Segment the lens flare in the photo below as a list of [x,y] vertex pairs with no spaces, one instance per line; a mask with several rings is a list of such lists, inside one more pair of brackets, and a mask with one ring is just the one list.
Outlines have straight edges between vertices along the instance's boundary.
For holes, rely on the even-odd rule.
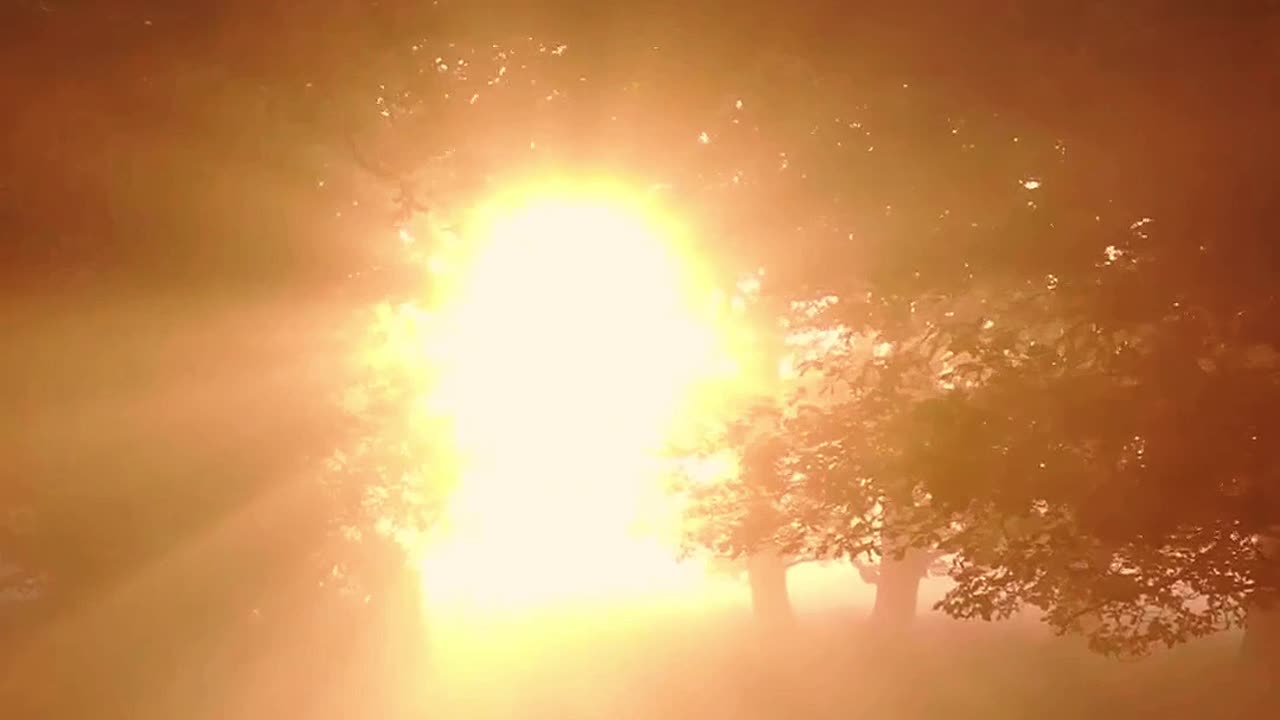
[[502,197],[480,212],[470,231],[477,239],[441,312],[435,355],[441,383],[432,403],[451,418],[462,477],[451,507],[448,536],[429,551],[423,565],[426,591],[432,603],[453,601],[473,607],[513,607],[674,591],[702,581],[702,568],[677,565],[671,545],[637,530],[637,525],[660,526],[670,509],[661,485],[657,453],[679,425],[705,411],[729,367],[707,287],[677,226],[638,196],[599,186],[542,186],[531,192]]

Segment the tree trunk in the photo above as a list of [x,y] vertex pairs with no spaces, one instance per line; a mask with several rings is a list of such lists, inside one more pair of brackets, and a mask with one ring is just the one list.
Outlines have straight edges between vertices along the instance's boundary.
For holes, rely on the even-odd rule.
[[[1265,596],[1251,599],[1246,610],[1245,628],[1241,648],[1241,656],[1249,679],[1255,681],[1258,687],[1274,688],[1280,692],[1280,593],[1268,592]],[[1273,563],[1280,562],[1280,534],[1259,538],[1261,555]]]
[[372,689],[382,695],[379,717],[397,720],[425,717],[432,686],[430,647],[424,614],[425,608],[420,577],[417,570],[402,564],[382,587],[383,598],[368,629],[373,664],[380,677],[371,678]]
[[1266,604],[1252,601],[1247,609],[1244,635],[1241,647],[1242,657],[1249,666],[1276,676],[1276,680],[1280,683],[1280,604],[1273,602]]
[[876,586],[876,593],[872,616],[877,622],[892,626],[906,626],[914,621],[917,611],[920,582],[924,575],[929,559],[928,552],[911,548],[902,559],[883,558],[880,564]]
[[751,590],[753,612],[759,624],[766,629],[781,629],[790,626],[794,621],[794,616],[788,593],[786,576],[787,568],[783,559],[776,551],[766,550],[757,553],[748,558],[747,565],[748,577]]

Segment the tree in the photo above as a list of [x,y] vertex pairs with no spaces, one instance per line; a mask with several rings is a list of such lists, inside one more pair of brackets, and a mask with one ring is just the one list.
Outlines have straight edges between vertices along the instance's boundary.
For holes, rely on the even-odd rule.
[[[905,360],[890,361],[891,345],[881,338],[854,334],[847,327],[830,325],[828,316],[838,299],[795,304],[781,331],[786,350],[781,356],[782,381],[776,395],[734,420],[720,435],[705,439],[712,454],[728,450],[740,459],[738,472],[719,482],[693,484],[686,516],[691,528],[690,542],[721,557],[754,557],[765,551],[799,562],[852,561],[866,582],[878,585],[873,617],[887,626],[903,626],[914,618],[919,583],[929,570],[938,572],[940,536],[925,536],[926,508],[910,479],[893,466],[894,438],[886,429],[912,406],[938,393],[927,369],[937,362],[923,362],[924,370],[907,368]],[[919,361],[921,338],[895,354]]]
[[[961,583],[946,603],[954,611],[985,616],[1007,614],[1016,604],[1031,601],[1046,607],[1049,621],[1061,629],[1088,631],[1095,646],[1108,651],[1137,650],[1154,643],[1171,643],[1240,623],[1247,605],[1270,592],[1270,563],[1259,541],[1274,523],[1273,490],[1266,478],[1273,460],[1256,443],[1271,425],[1256,404],[1270,397],[1272,366],[1268,322],[1250,327],[1244,320],[1270,304],[1269,293],[1248,280],[1258,261],[1235,267],[1236,259],[1250,258],[1255,228],[1239,227],[1216,250],[1230,256],[1211,259],[1208,242],[1187,254],[1169,234],[1161,238],[1139,225],[1130,246],[1110,246],[1091,278],[1052,288],[1049,311],[1063,320],[1057,339],[1045,344],[1025,336],[999,349],[1004,360],[984,360],[982,381],[921,411],[917,430],[918,471],[941,505],[954,509],[979,503],[1013,529],[995,535],[995,557],[975,553],[956,576]],[[970,487],[952,478],[962,451],[967,477],[984,479]],[[1228,292],[1215,273],[1234,272],[1238,283]],[[945,483],[936,462],[948,463]],[[992,582],[993,567],[1000,567],[1001,582]],[[1176,231],[1178,221],[1172,212],[1165,216]]]
[[[1239,113],[1203,112],[1195,127],[1161,119],[1162,101],[1184,90],[1169,86],[1127,108],[1135,121],[1101,128],[1075,116],[1062,119],[1078,140],[1073,144],[989,118],[931,128],[928,113],[900,121],[875,147],[896,161],[912,156],[934,159],[927,171],[905,162],[884,171],[861,213],[850,212],[853,174],[825,141],[788,154],[786,164],[806,176],[803,211],[789,206],[782,216],[821,218],[798,242],[816,262],[804,266],[774,254],[768,266],[781,299],[840,298],[827,325],[848,327],[887,351],[873,363],[827,362],[814,369],[831,386],[850,388],[851,401],[786,430],[790,444],[840,458],[789,490],[818,508],[845,513],[848,522],[806,524],[803,511],[789,517],[815,551],[863,546],[873,519],[859,515],[883,497],[897,498],[889,525],[912,545],[955,553],[955,587],[942,608],[961,617],[1001,617],[1033,604],[1057,630],[1084,632],[1102,652],[1138,652],[1156,643],[1173,643],[1241,622],[1252,607],[1254,636],[1267,623],[1257,617],[1273,587],[1269,546],[1274,524],[1270,457],[1263,445],[1272,385],[1271,275],[1275,259],[1263,239],[1269,216],[1255,191],[1275,148],[1247,156],[1230,148],[1234,137],[1256,134],[1275,113],[1245,100]],[[1168,164],[1180,146],[1217,149],[1203,155],[1223,184]],[[985,166],[956,161],[945,145],[959,134],[965,153],[982,145]],[[1156,128],[1160,141],[1146,148],[1118,144]],[[1206,62],[1196,76],[1213,76],[1223,66]],[[856,228],[857,248],[838,242]],[[791,197],[772,185],[765,196]]]
[[[25,98],[22,111],[5,116],[5,142],[23,175],[3,187],[4,268],[35,308],[57,296],[72,298],[64,312],[41,308],[37,318],[57,321],[53,331],[24,327],[19,340],[30,352],[5,360],[6,378],[39,378],[7,396],[23,398],[9,428],[23,450],[12,463],[20,483],[4,486],[0,552],[19,569],[0,578],[6,586],[40,585],[44,619],[27,643],[5,644],[6,660],[38,675],[37,649],[47,658],[87,637],[103,640],[77,667],[117,698],[159,697],[148,680],[183,652],[198,653],[222,634],[243,640],[247,654],[281,636],[298,637],[296,605],[313,601],[326,609],[307,621],[376,630],[363,604],[397,606],[405,575],[398,535],[431,524],[447,472],[429,443],[396,441],[413,417],[402,406],[420,387],[400,374],[344,365],[350,346],[332,334],[367,306],[385,302],[393,314],[427,294],[422,264],[405,261],[399,231],[425,256],[438,229],[491,185],[524,173],[626,160],[643,179],[669,175],[665,167],[698,149],[697,120],[704,109],[725,104],[705,88],[734,67],[690,77],[684,63],[697,49],[653,56],[653,46],[690,35],[679,23],[712,19],[701,11],[654,16],[642,29],[615,11],[568,22],[572,14],[478,13],[471,8],[429,9],[417,2],[344,2],[302,12],[289,3],[224,3],[216,11],[142,0],[109,6],[53,1],[5,9],[5,30],[26,35],[3,50],[7,60],[57,72],[56,83],[39,73],[5,76],[6,94]],[[121,677],[118,653],[145,656],[137,677]],[[37,688],[15,677],[3,690]],[[340,648],[344,632],[319,633]],[[164,384],[154,396],[127,390]],[[116,600],[90,612],[114,588]],[[191,386],[218,388],[191,397]]]
[[[31,3],[4,31],[31,31],[3,48],[6,61],[47,70],[5,76],[5,95],[24,98],[23,110],[6,116],[4,140],[15,171],[0,188],[0,232],[4,233],[5,322],[17,351],[4,359],[4,394],[16,402],[0,433],[15,446],[0,494],[0,595],[20,588],[32,596],[21,623],[5,623],[0,694],[15,714],[121,712],[134,717],[184,715],[208,687],[193,694],[185,667],[201,667],[206,685],[226,684],[228,698],[262,658],[296,681],[283,659],[305,641],[343,655],[386,614],[351,611],[367,595],[382,610],[404,584],[394,549],[369,540],[356,554],[334,542],[348,512],[319,480],[321,459],[375,422],[352,427],[331,401],[349,380],[341,359],[349,349],[334,333],[371,294],[347,277],[392,262],[377,247],[401,251],[387,197],[358,173],[332,117],[313,113],[320,85],[338,107],[371,104],[369,78],[334,78],[327,72],[352,61],[364,71],[383,41],[361,23],[343,25],[330,6],[304,18],[261,3],[226,5],[214,13],[150,2],[95,4]],[[274,43],[336,29],[349,57],[299,44],[296,68],[272,60]],[[362,592],[350,603],[318,584],[338,562],[357,570]],[[384,274],[375,292],[396,297]],[[413,635],[403,612],[398,612],[401,636]],[[376,233],[385,243],[352,243]]]
[[777,539],[783,515],[769,489],[777,486],[780,479],[780,467],[786,461],[773,437],[765,436],[745,441],[735,474],[722,478],[683,478],[682,489],[690,499],[688,542],[691,550],[712,549],[714,560],[731,562],[733,567],[746,572],[754,614],[759,625],[767,631],[785,630],[794,623],[794,615],[787,588],[787,570],[795,561]]
[[[1222,17],[1223,35],[1203,33],[1181,12],[1118,14],[1097,3],[1067,16],[1087,31],[1071,37],[1048,33],[1057,12],[1008,4],[1005,23],[983,27],[983,38],[1009,55],[1043,57],[1031,70],[968,66],[941,82],[924,64],[894,72],[825,71],[850,55],[804,53],[783,21],[767,32],[765,59],[753,66],[700,64],[692,74],[679,51],[665,53],[642,73],[629,72],[649,48],[706,18],[695,12],[666,15],[620,42],[606,73],[576,63],[616,36],[618,16],[594,16],[561,57],[564,76],[603,77],[538,106],[536,147],[551,150],[546,167],[589,159],[639,167],[699,213],[730,279],[764,266],[775,317],[793,302],[840,299],[823,324],[850,329],[849,346],[863,352],[888,347],[884,357],[824,363],[812,371],[850,393],[846,402],[787,410],[782,458],[802,465],[780,478],[760,472],[761,484],[784,482],[796,506],[783,506],[788,544],[819,556],[874,547],[891,498],[894,532],[921,546],[957,553],[957,591],[944,607],[958,614],[1001,615],[1029,600],[1048,607],[1048,621],[1067,631],[1103,601],[1083,596],[1128,585],[1129,603],[1107,600],[1103,606],[1162,608],[1158,621],[1090,630],[1099,649],[1136,648],[1233,622],[1252,580],[1221,589],[1235,568],[1261,578],[1257,549],[1269,526],[1224,512],[1214,523],[1192,513],[1179,525],[1139,531],[1154,503],[1119,519],[1103,510],[1109,499],[1147,497],[1185,509],[1242,505],[1205,490],[1234,463],[1208,474],[1208,448],[1238,448],[1232,459],[1259,457],[1248,443],[1225,444],[1223,410],[1213,428],[1190,422],[1161,428],[1168,448],[1161,484],[1127,495],[1100,478],[1135,472],[1137,409],[1196,406],[1212,395],[1225,405],[1262,397],[1261,370],[1244,359],[1269,343],[1266,320],[1232,321],[1265,313],[1271,257],[1257,238],[1266,220],[1262,175],[1275,149],[1259,130],[1275,115],[1260,93],[1241,93],[1231,106],[1181,103],[1195,87],[1239,88],[1263,66],[1244,21]],[[1189,612],[1172,585],[1147,597],[1131,593],[1141,571],[1149,581],[1170,571],[1224,604]],[[1069,99],[1046,104],[1039,87],[1086,88],[1110,108]],[[1241,182],[1221,185],[1194,172],[1180,148],[1197,148],[1199,162]],[[1214,342],[1230,347],[1209,374],[1189,359]],[[762,516],[746,496],[721,508],[735,523]],[[1255,73],[1225,72],[1209,51],[1228,53]],[[715,34],[718,59],[752,40]],[[1254,153],[1239,153],[1228,141],[1238,136],[1262,137]],[[1043,562],[1044,526],[1054,553],[1071,571]],[[1092,65],[1119,68],[1102,84],[1086,70]],[[646,109],[656,104],[674,110],[646,125]],[[637,129],[620,154],[598,152]],[[1174,483],[1193,467],[1202,473],[1202,484]],[[1118,545],[1108,521],[1131,536]],[[1201,242],[1205,228],[1217,229],[1215,242]],[[1181,72],[1158,74],[1172,62]]]
[[945,574],[945,568],[938,568],[939,552],[910,547],[902,551],[902,557],[895,557],[892,550],[877,563],[871,563],[861,558],[854,558],[853,562],[863,581],[876,586],[876,595],[871,616],[883,624],[893,626],[900,626],[908,624],[915,619],[918,606],[919,587],[921,580],[932,575]]

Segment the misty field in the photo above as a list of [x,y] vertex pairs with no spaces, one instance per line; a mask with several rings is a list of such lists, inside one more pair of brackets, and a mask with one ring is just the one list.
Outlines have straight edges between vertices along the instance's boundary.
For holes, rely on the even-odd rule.
[[1082,718],[1186,718],[1247,716],[1232,670],[1238,637],[1223,636],[1139,661],[1110,661],[1091,654],[1076,641],[1054,638],[1032,620],[999,624],[961,623],[927,616],[905,635],[879,633],[863,619],[864,611],[846,610],[802,616],[792,637],[771,641],[761,639],[745,613],[727,612],[716,615],[670,615],[621,629],[579,618],[552,630],[544,622],[537,641],[503,653],[494,638],[473,638],[492,653],[485,658],[470,658],[464,669],[440,667],[439,717],[496,718]]
[[548,720],[728,720],[834,718],[993,720],[1032,718],[1269,718],[1257,693],[1239,673],[1239,633],[1224,633],[1137,661],[1110,660],[1090,652],[1079,638],[1056,638],[1030,617],[1002,623],[960,622],[925,612],[909,630],[889,631],[870,622],[866,606],[799,612],[796,628],[779,636],[764,637],[748,609],[738,606],[684,604],[683,609],[567,607],[509,617],[434,618],[423,628],[418,611],[369,613],[365,622],[344,623],[340,614],[299,605],[289,619],[238,628],[209,627],[206,642],[191,638],[164,664],[137,653],[161,641],[143,615],[131,623],[103,623],[101,644],[85,631],[53,652],[12,665],[4,717],[76,717],[207,720],[408,718]]

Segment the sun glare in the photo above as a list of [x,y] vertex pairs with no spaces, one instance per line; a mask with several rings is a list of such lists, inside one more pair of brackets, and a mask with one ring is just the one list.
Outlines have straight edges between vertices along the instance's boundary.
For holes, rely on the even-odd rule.
[[442,388],[433,402],[451,418],[463,476],[452,502],[448,537],[428,553],[423,574],[432,603],[455,601],[471,607],[527,607],[543,603],[626,597],[685,586],[702,578],[701,569],[676,565],[670,544],[637,529],[638,523],[661,524],[668,506],[661,487],[656,454],[681,420],[699,413],[698,391],[729,372],[710,307],[710,289],[701,281],[676,225],[636,196],[590,188],[560,188],[504,198],[483,211],[473,230],[473,249],[441,313],[445,323],[436,349]]

